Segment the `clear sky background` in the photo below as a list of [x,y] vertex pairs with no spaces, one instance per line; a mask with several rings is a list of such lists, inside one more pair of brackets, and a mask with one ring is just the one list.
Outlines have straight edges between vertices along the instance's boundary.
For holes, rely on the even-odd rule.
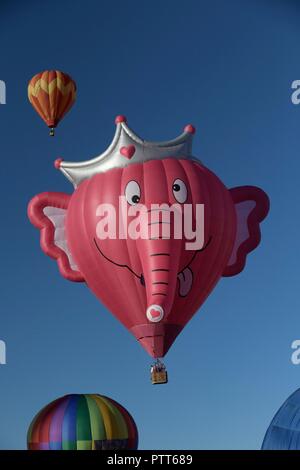
[[[127,1],[101,2],[94,0],[0,1],[0,78],[7,84],[7,105],[0,106],[1,204],[1,265],[0,338],[7,343],[7,365],[0,367],[0,449],[25,448],[27,427],[37,411],[51,400],[67,393],[98,393],[108,395],[122,403],[133,415],[140,429],[140,449],[258,449],[271,418],[281,404],[300,384],[300,368],[291,364],[291,341],[300,338],[299,261],[300,106],[293,105],[290,98],[292,81],[300,78],[300,5],[296,0],[247,0]],[[125,113],[131,128],[148,140],[165,140],[177,136],[185,124],[192,122],[197,128],[193,152],[230,187],[245,184],[259,185],[271,198],[271,213],[262,226],[262,244],[248,258],[246,269],[238,277],[222,279],[199,312],[181,334],[166,357],[170,380],[167,386],[151,386],[148,375],[151,360],[131,335],[101,305],[85,285],[68,282],[59,275],[56,264],[42,253],[39,247],[39,232],[28,222],[26,210],[29,199],[43,190],[72,192],[71,184],[52,166],[58,155],[72,161],[83,160],[101,153],[110,142],[115,131],[114,116]],[[78,101],[60,126],[54,139],[49,139],[46,127],[27,102],[27,82],[36,72],[53,68],[71,73],[78,86]]]

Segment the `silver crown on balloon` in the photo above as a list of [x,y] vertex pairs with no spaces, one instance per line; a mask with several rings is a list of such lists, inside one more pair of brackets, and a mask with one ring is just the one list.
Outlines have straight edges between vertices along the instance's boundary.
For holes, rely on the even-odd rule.
[[178,159],[186,159],[199,161],[192,154],[192,139],[196,129],[190,124],[185,127],[183,133],[173,140],[161,142],[151,142],[143,140],[138,136],[127,126],[125,116],[117,116],[115,120],[116,126],[116,131],[112,142],[105,152],[94,158],[83,162],[66,162],[60,158],[55,161],[55,167],[61,171],[74,186],[76,188],[80,183],[96,174],[106,172],[111,169],[116,168],[123,168],[132,164],[145,162],[151,160],[160,160],[168,157]]

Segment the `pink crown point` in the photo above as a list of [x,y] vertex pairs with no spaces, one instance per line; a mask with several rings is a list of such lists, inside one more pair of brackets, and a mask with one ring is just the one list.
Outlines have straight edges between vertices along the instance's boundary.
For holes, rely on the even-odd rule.
[[191,134],[195,134],[196,130],[196,129],[193,125],[189,124],[184,127],[184,131]]
[[115,124],[118,124],[123,122],[126,123],[127,121],[126,117],[123,115],[120,115],[116,116],[115,120]]
[[57,169],[60,169],[61,165],[61,164],[63,160],[62,158],[57,158],[54,163],[54,167]]

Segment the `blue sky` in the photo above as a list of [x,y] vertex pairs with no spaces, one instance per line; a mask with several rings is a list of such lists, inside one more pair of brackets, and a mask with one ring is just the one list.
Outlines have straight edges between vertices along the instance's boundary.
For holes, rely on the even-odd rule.
[[[291,364],[291,341],[300,338],[299,264],[299,180],[300,106],[291,104],[291,82],[300,78],[299,53],[300,30],[299,25],[300,8],[296,1],[246,0],[128,1],[111,2],[55,0],[33,1],[0,1],[1,78],[7,84],[7,105],[0,105],[1,199],[1,265],[0,338],[7,343],[7,365],[0,367],[0,449],[25,448],[27,427],[35,413],[52,399],[67,393],[101,393],[120,401],[135,417],[140,433],[140,449],[254,449],[260,447],[265,431],[275,411],[300,382],[300,368]],[[192,122],[197,128],[193,152],[230,187],[246,184],[259,185],[271,198],[271,213],[262,226],[263,239],[260,247],[248,257],[246,269],[237,277],[222,279],[205,304],[176,341],[166,358],[171,382],[166,386],[151,387],[148,376],[149,357],[134,339],[101,305],[85,286],[68,282],[59,275],[56,264],[40,251],[37,231],[28,223],[26,208],[31,196],[46,190],[71,192],[71,186],[53,167],[53,162],[59,155],[70,161],[83,160],[100,153],[110,142],[114,132],[114,116],[125,113],[132,128],[146,139],[165,140],[177,136],[185,124]],[[36,72],[50,68],[62,69],[73,76],[78,86],[78,101],[58,130],[55,139],[49,139],[47,130],[27,101],[27,82]]]

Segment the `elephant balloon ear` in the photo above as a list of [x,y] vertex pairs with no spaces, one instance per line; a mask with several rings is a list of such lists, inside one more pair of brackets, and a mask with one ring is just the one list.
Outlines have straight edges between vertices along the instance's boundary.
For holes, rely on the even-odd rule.
[[52,192],[46,192],[35,196],[30,202],[28,206],[28,216],[32,224],[40,230],[40,245],[45,254],[56,260],[62,276],[71,281],[78,282],[83,282],[85,281],[74,261],[67,243],[65,231],[65,220],[69,201],[71,196],[64,193]]
[[237,225],[235,241],[232,252],[227,265],[222,276],[233,276],[241,272],[244,268],[248,253],[254,250],[259,245],[261,237],[260,228],[260,224],[268,214],[269,208],[269,197],[259,188],[251,186],[244,186],[230,189],[229,191],[233,200],[235,207],[237,219]]

